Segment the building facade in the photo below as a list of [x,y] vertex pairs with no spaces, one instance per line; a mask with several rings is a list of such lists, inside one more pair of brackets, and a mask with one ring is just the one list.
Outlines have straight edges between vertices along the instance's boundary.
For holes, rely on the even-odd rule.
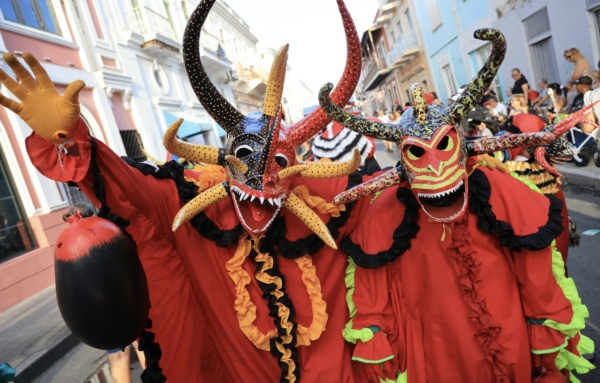
[[410,86],[415,83],[421,83],[427,92],[432,91],[432,83],[428,66],[428,58],[421,32],[421,26],[412,1],[406,0],[401,1],[379,0],[379,5],[373,26],[364,32],[361,40],[363,51],[363,65],[361,81],[358,88],[357,99],[363,103],[362,108],[368,115],[372,115],[381,110],[388,114],[398,106],[410,101]]
[[496,92],[501,101],[507,101],[506,89],[513,86],[514,82],[511,77],[511,70],[518,67],[528,80],[532,89],[538,89],[538,81],[543,78],[566,85],[568,63],[563,57],[563,51],[577,47],[595,69],[600,55],[600,25],[598,21],[600,16],[600,0],[574,0],[570,1],[552,0],[425,0],[414,2],[423,29],[422,33],[427,49],[435,83],[441,100],[445,103],[464,85],[468,83],[482,66],[491,48],[490,43],[473,39],[473,33],[476,29],[490,27],[500,29],[507,38],[508,46],[507,56],[495,81]]
[[[73,80],[85,80],[86,87],[81,93],[82,116],[90,126],[91,134],[109,145],[117,154],[139,160],[146,160],[146,153],[159,160],[167,157],[161,139],[168,126],[178,118],[186,119],[179,135],[186,140],[221,147],[226,133],[211,119],[198,101],[188,80],[181,52],[183,34],[188,18],[197,5],[197,1],[181,0],[1,0],[0,5],[0,54],[13,53],[20,59],[26,49],[39,59],[61,93]],[[25,138],[31,134],[29,127],[11,112],[0,107],[0,281],[0,312],[54,283],[53,248],[57,237],[64,228],[62,216],[69,204],[65,185],[46,179],[33,167],[25,149]],[[200,52],[208,74],[222,94],[244,114],[261,110],[275,49],[261,46],[247,24],[225,2],[218,0],[202,33]],[[313,95],[290,68],[290,76],[286,85],[286,114],[290,123],[302,115],[302,106]],[[3,61],[0,66],[10,75],[15,76]],[[1,94],[14,98],[4,87]]]

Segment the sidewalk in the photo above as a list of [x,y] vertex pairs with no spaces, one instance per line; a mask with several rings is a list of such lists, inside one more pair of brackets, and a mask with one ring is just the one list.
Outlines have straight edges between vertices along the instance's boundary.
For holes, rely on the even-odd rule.
[[587,167],[578,167],[571,163],[566,164],[558,167],[558,171],[565,176],[565,181],[569,184],[583,187],[595,190],[596,192],[600,192],[600,168],[595,166],[596,165],[591,160]]
[[66,326],[60,314],[57,304],[54,285],[0,314],[0,363],[5,362],[17,370],[16,383],[25,383],[30,382],[50,367],[81,342],[72,335]]

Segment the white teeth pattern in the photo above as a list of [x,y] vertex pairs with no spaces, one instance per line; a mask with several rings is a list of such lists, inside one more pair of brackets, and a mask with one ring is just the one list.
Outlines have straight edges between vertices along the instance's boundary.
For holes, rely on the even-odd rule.
[[250,202],[254,202],[253,201],[256,197],[255,196],[251,196],[251,198]]
[[439,193],[432,194],[424,193],[418,193],[418,197],[435,198],[439,198],[450,194],[456,191],[462,186],[464,185],[464,181],[460,181],[455,187],[449,190],[443,191]]
[[260,201],[261,205],[264,204],[265,197],[264,199],[264,197],[260,197]]
[[[268,199],[271,205],[275,205],[278,207],[271,219],[263,228],[261,231],[256,229],[251,232],[254,234],[259,234],[262,232],[266,231],[278,216],[285,202],[286,195],[282,194],[280,198]],[[249,227],[239,209],[238,202],[238,198],[235,198],[235,194],[233,194],[234,198],[233,199],[236,210],[240,219],[245,227]],[[237,187],[231,186],[231,190],[236,192],[239,196],[239,201],[242,201],[248,198],[249,194],[242,191]],[[261,196],[261,204],[263,204],[265,199]],[[257,197],[252,196],[250,203]]]

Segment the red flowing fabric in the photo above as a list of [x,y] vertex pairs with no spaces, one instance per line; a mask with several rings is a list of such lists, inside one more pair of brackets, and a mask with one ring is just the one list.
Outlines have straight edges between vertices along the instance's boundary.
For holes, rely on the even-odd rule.
[[[376,325],[386,332],[401,371],[408,371],[408,383],[444,382],[451,383],[509,382],[516,383],[530,383],[532,378],[531,346],[525,317],[552,319],[561,323],[569,323],[573,315],[571,305],[552,276],[551,249],[515,252],[500,246],[498,236],[483,232],[477,225],[479,217],[469,210],[465,218],[453,225],[431,223],[425,214],[420,214],[417,223],[421,228],[408,251],[379,270],[356,267],[354,301],[358,309],[353,325],[355,329]],[[497,219],[510,223],[518,236],[536,233],[548,220],[549,200],[514,178],[496,171],[483,169],[492,187],[490,202]],[[391,248],[393,230],[399,225],[406,208],[396,200],[396,187],[382,193],[366,213],[357,229],[350,237],[366,254],[374,254]],[[544,343],[536,337],[536,344],[551,344],[562,335],[551,329],[543,330],[554,332],[552,340]]]
[[[127,230],[137,243],[140,258],[147,276],[152,307],[150,313],[156,338],[162,349],[160,364],[169,382],[278,382],[281,374],[276,358],[254,346],[240,330],[234,307],[236,299],[234,285],[224,265],[234,256],[237,246],[219,247],[199,234],[189,223],[173,234],[171,227],[174,216],[182,206],[175,183],[170,180],[158,180],[131,167],[98,140],[97,159],[106,188],[108,203],[114,213],[132,221]],[[312,257],[329,315],[326,329],[320,338],[307,347],[299,347],[302,380],[306,382],[363,382],[363,371],[352,372],[351,357],[354,346],[345,342],[341,334],[349,318],[345,297],[344,275],[347,264],[346,256],[326,246]],[[27,150],[34,165],[43,175],[57,181],[75,181],[94,204],[99,205],[92,191],[93,176],[90,170],[90,141],[86,125],[81,121],[76,136],[80,151],[79,156],[63,156],[63,171],[60,166],[55,146],[34,133],[27,139]],[[286,278],[288,292],[296,308],[296,322],[308,327],[312,321],[311,303],[298,266],[294,261],[278,257],[281,271]],[[337,194],[346,189],[348,177],[329,180],[297,180],[292,187],[306,184],[311,192],[329,201]],[[206,215],[222,230],[234,229],[239,223],[232,202],[226,200],[207,210]],[[256,325],[264,334],[275,327],[254,277],[248,288],[251,299],[257,307]],[[284,209],[282,214],[286,219],[289,240],[308,236],[311,232],[295,216]],[[341,230],[340,239],[351,231],[357,222],[351,218]],[[257,265],[248,258],[242,268],[253,276]],[[325,222],[331,217],[320,215]]]

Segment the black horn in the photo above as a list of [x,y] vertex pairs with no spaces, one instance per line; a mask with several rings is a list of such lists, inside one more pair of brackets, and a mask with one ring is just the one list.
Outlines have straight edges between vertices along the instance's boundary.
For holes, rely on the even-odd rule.
[[463,92],[458,100],[453,103],[449,109],[449,117],[457,124],[461,123],[472,109],[482,98],[484,93],[489,87],[497,74],[506,54],[507,46],[504,35],[498,30],[486,28],[475,31],[474,35],[475,39],[491,41],[492,45],[492,52],[479,72]]
[[210,80],[203,66],[200,56],[200,41],[201,31],[209,13],[216,0],[202,0],[190,18],[184,34],[184,44],[183,48],[184,60],[187,72],[194,91],[200,102],[212,118],[224,129],[228,132],[234,127],[244,120],[245,116],[236,109],[222,96],[214,85]]

